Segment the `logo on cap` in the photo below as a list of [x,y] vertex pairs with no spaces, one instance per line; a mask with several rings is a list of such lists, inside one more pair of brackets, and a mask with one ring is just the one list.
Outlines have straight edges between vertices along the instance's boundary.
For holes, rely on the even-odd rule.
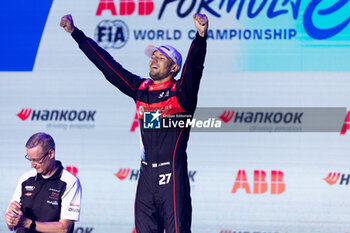
[[182,61],[182,57],[180,53],[173,47],[169,45],[163,45],[159,47],[157,47],[153,45],[148,45],[145,49],[144,51],[146,56],[151,57],[152,57],[153,53],[157,50],[166,56],[170,58],[178,65],[179,65],[179,70],[181,69]]

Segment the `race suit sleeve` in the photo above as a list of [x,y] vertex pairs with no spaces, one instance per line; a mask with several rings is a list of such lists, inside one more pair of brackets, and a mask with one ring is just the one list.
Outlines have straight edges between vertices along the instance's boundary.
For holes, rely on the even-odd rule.
[[184,110],[191,111],[195,109],[197,104],[197,97],[199,89],[200,82],[202,75],[203,71],[206,52],[207,43],[206,41],[208,36],[202,37],[197,33],[195,38],[192,42],[182,71],[181,78],[177,82],[178,100],[180,105]]
[[135,93],[139,86],[144,80],[138,76],[133,74],[124,68],[117,62],[113,58],[107,51],[102,48],[94,41],[86,36],[82,31],[76,28],[71,35],[75,40],[78,44],[80,49],[81,49],[91,62],[93,62],[98,69],[102,72],[107,80],[121,91],[127,95],[135,99]]

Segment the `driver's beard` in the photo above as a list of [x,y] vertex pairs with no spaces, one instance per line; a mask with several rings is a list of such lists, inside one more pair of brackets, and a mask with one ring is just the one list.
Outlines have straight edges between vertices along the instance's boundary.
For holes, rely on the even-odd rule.
[[153,74],[150,72],[149,71],[149,76],[151,77],[153,81],[162,81],[162,80],[167,78],[168,76],[164,74],[159,73]]
[[169,74],[171,64],[168,63],[165,72],[163,69],[163,72],[157,72],[153,74],[152,73],[150,70],[149,75],[152,79],[152,80],[157,81],[162,81],[162,80],[167,78],[168,77],[170,73]]

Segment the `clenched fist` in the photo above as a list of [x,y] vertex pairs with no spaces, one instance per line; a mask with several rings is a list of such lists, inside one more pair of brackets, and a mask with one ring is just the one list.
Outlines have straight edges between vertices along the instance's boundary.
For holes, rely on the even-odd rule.
[[73,21],[73,19],[71,15],[66,15],[61,18],[60,26],[64,28],[64,30],[71,34],[74,31],[75,27]]
[[208,24],[208,19],[206,15],[204,14],[194,14],[193,16],[195,27],[197,28],[199,35],[203,37],[207,34]]

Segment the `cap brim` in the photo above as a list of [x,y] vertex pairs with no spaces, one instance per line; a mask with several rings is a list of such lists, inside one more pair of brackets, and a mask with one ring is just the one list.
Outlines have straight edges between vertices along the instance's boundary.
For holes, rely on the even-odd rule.
[[166,53],[161,49],[153,45],[150,45],[146,46],[146,47],[144,51],[145,55],[149,57],[153,57],[152,56],[155,51],[159,51],[160,52],[167,57],[171,59],[167,53]]
[[153,45],[150,45],[146,46],[146,47],[144,51],[145,55],[149,57],[153,57],[152,56],[154,52],[155,51],[159,49],[155,46]]

